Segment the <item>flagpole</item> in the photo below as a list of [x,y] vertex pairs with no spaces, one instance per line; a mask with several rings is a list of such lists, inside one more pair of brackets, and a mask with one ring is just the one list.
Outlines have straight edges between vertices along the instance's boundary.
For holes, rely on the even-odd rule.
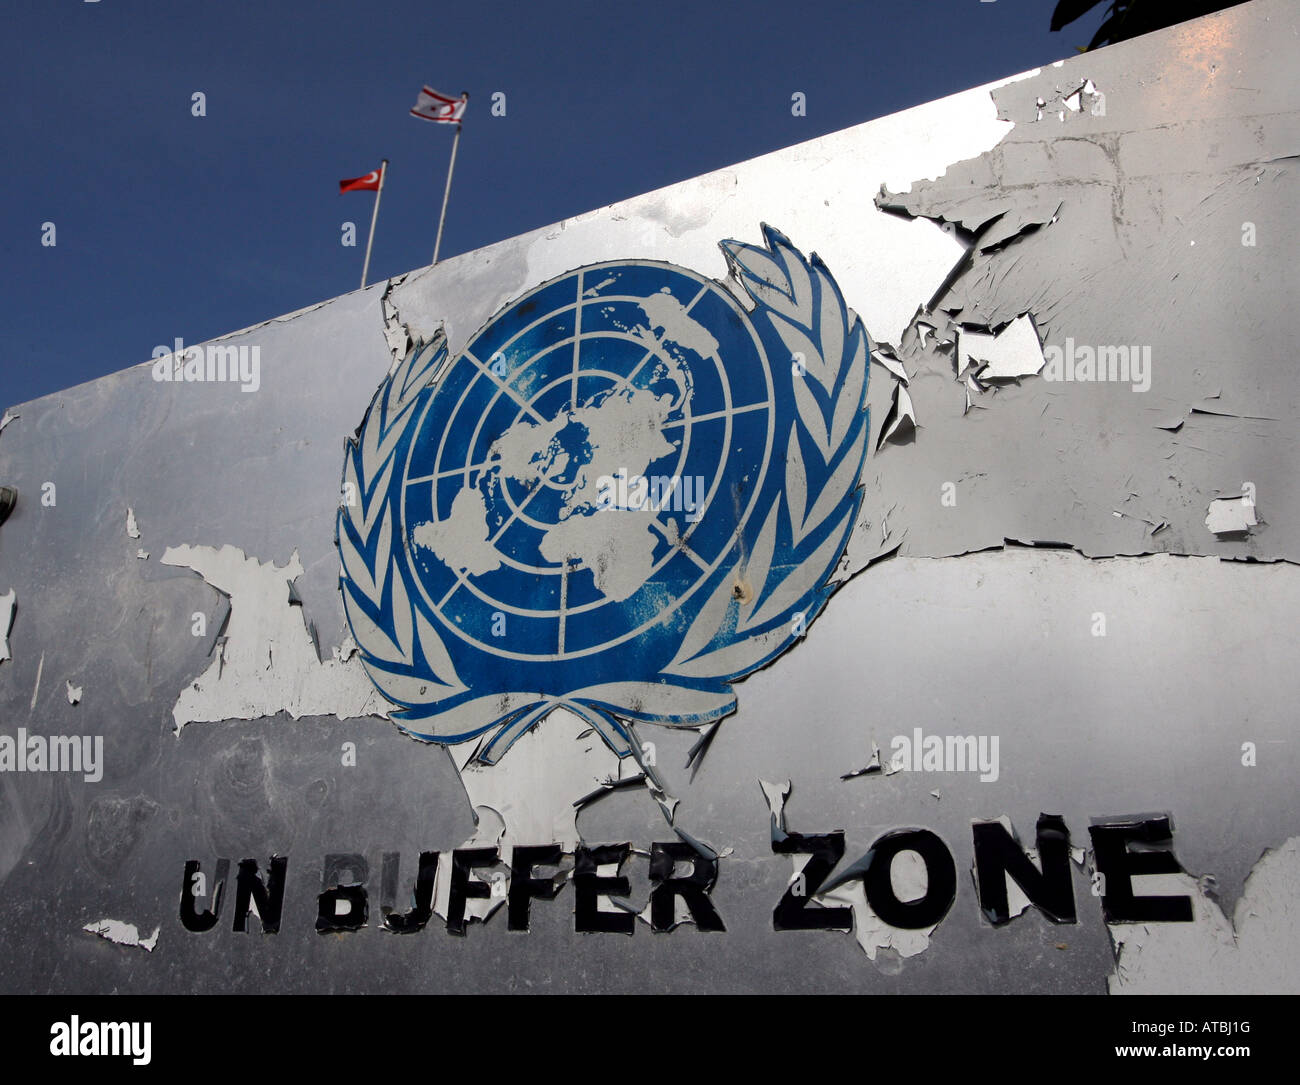
[[[444,226],[446,212],[455,164],[458,145],[462,127],[462,123],[458,121],[457,128],[453,143],[440,216],[433,257],[433,264],[437,265],[440,248],[440,244]],[[463,93],[462,100],[468,100],[468,93]]]
[[372,213],[372,217],[361,279],[361,289],[365,289],[373,241],[377,221],[377,217],[389,160],[385,158],[382,160],[380,173],[379,184]]

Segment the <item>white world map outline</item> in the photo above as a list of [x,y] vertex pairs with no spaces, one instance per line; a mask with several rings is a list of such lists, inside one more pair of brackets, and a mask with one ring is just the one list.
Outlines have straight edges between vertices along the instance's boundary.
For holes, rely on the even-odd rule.
[[[685,309],[687,313],[705,296],[712,295],[733,310],[751,343],[764,376],[764,394],[757,402],[734,407],[725,368],[715,352],[710,358],[718,373],[724,401],[721,410],[690,418],[691,425],[723,416],[726,422],[725,447],[731,446],[730,415],[744,411],[767,410],[765,445],[757,462],[758,476],[749,489],[748,503],[739,513],[733,533],[721,544],[713,561],[706,563],[692,551],[690,556],[701,571],[686,591],[672,599],[667,607],[618,636],[578,650],[565,650],[562,633],[569,613],[580,613],[579,608],[569,608],[563,594],[560,609],[538,611],[486,596],[462,570],[451,570],[455,581],[442,600],[433,600],[415,569],[411,575],[417,591],[444,628],[477,649],[503,658],[534,662],[560,658],[571,659],[603,652],[634,638],[674,613],[708,580],[728,556],[732,543],[752,514],[769,467],[775,440],[775,394],[770,361],[762,340],[735,298],[718,284],[689,269],[655,261],[612,261],[575,270],[575,300],[553,308],[516,332],[497,350],[502,351],[539,325],[575,309],[574,334],[547,349],[572,343],[574,351],[573,377],[593,371],[581,369],[581,312],[586,306],[620,302],[641,303],[645,295],[617,294],[586,296],[585,282],[599,272],[639,267],[652,268],[696,282],[700,288]],[[555,652],[517,652],[499,643],[477,639],[444,610],[446,603],[463,587],[483,603],[507,615],[535,618],[559,618]],[[452,367],[464,357],[477,371],[461,391],[448,417],[454,419],[480,378],[496,386],[492,399],[478,414],[472,448],[482,425],[500,396],[507,395],[522,409],[528,408],[507,385],[523,367],[503,378],[467,348],[449,364],[441,379],[449,377]],[[419,475],[408,474],[416,445],[413,441],[406,460],[407,472],[400,489],[399,521],[404,533],[410,528],[405,499],[411,486],[466,471],[466,465]],[[626,386],[655,352],[652,344],[631,334],[627,337],[651,348],[622,382]],[[415,433],[421,433],[437,395],[429,397],[414,424]],[[561,282],[567,275],[546,282],[518,300],[513,308]],[[722,475],[718,470],[704,501],[705,508],[712,501]],[[454,428],[450,423],[443,432],[434,463],[439,463],[448,435]],[[671,551],[653,567],[651,577],[676,556]],[[569,562],[563,563],[561,589],[565,593]],[[470,347],[480,339],[490,323],[472,336]],[[697,526],[691,523],[682,535],[683,539]],[[597,609],[599,604],[583,605],[583,610]],[[534,574],[536,570],[517,567],[518,571]]]

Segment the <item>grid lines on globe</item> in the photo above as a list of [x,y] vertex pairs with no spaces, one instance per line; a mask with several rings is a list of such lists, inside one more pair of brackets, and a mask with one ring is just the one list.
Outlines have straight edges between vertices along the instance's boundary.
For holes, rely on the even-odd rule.
[[[590,266],[549,281],[511,305],[469,340],[427,403],[410,445],[400,518],[417,587],[435,620],[463,642],[507,659],[536,660],[589,655],[626,642],[667,621],[731,553],[761,488],[774,437],[773,379],[762,344],[734,298],[719,285],[684,269],[650,261]],[[505,615],[513,633],[503,641],[490,631],[498,615]]]

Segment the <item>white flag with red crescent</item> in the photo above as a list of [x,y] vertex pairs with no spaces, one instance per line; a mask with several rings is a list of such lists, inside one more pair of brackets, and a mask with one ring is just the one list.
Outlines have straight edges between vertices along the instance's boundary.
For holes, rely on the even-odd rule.
[[416,105],[409,111],[412,115],[432,122],[445,124],[460,123],[465,111],[468,96],[452,97],[439,93],[426,85],[421,89]]

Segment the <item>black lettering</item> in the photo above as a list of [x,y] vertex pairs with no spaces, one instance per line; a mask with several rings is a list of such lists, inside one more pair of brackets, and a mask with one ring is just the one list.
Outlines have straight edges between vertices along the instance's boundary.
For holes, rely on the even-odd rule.
[[366,926],[368,918],[368,895],[365,887],[369,873],[367,860],[360,854],[326,854],[322,875],[322,890],[318,896],[318,912],[315,928],[318,933],[332,933],[358,930]]
[[1041,870],[1036,869],[1017,841],[1001,822],[982,822],[973,824],[973,844],[980,905],[986,916],[995,926],[1007,923],[1012,918],[1009,907],[1006,881],[1009,876],[1034,906],[1054,923],[1075,924],[1077,920],[1070,867],[1070,841],[1068,829],[1060,815],[1040,814],[1036,825],[1036,844]]
[[785,833],[782,839],[772,841],[772,852],[779,854],[806,854],[811,856],[772,912],[774,930],[852,930],[852,909],[845,906],[808,908],[808,903],[821,887],[844,853],[845,839],[842,830],[830,833],[812,835]]
[[212,929],[218,922],[224,888],[229,869],[229,859],[218,859],[212,893],[212,909],[200,912],[195,909],[194,882],[195,877],[200,871],[200,863],[196,861],[186,861],[184,879],[180,904],[180,918],[185,929],[199,934]]
[[[930,830],[909,829],[890,832],[876,840],[865,859],[862,877],[868,903],[877,916],[888,925],[902,929],[921,929],[935,925],[945,917],[955,898],[956,888],[956,868],[950,851],[940,838]],[[923,897],[904,903],[897,898],[892,886],[891,867],[894,859],[899,853],[910,850],[917,853],[926,864],[927,886]]]
[[[1168,815],[1139,816],[1114,822],[1093,823],[1089,828],[1097,871],[1105,878],[1101,900],[1104,917],[1107,923],[1138,922],[1191,922],[1193,918],[1192,902],[1188,896],[1134,896],[1131,878],[1135,875],[1178,873],[1183,871],[1172,851],[1172,821]],[[1140,850],[1130,850],[1130,843],[1137,844]]]
[[404,914],[396,913],[400,859],[400,853],[384,853],[381,880],[381,905],[382,925],[385,930],[398,934],[417,933],[425,927],[433,914],[433,897],[439,852],[420,852],[416,884],[412,897],[412,909]]
[[626,875],[602,876],[598,874],[599,867],[610,864],[620,867],[630,853],[630,843],[592,847],[578,847],[575,853],[574,889],[575,893],[575,931],[582,933],[618,933],[633,935],[636,917],[629,911],[612,912],[599,910],[600,897],[627,897],[630,892],[630,882]]
[[248,915],[254,906],[260,919],[263,933],[273,934],[279,931],[284,894],[287,857],[272,856],[267,882],[263,883],[258,872],[258,862],[254,859],[241,860],[238,866],[236,885],[233,930],[237,932],[246,932]]
[[533,871],[536,866],[557,866],[561,861],[563,853],[559,844],[544,845],[513,848],[508,896],[508,930],[528,931],[530,902],[533,897],[546,900],[553,900],[560,890],[560,885],[555,878],[533,878]]
[[463,936],[466,932],[465,906],[468,899],[488,899],[491,894],[491,887],[485,882],[471,878],[471,870],[494,866],[498,859],[498,850],[493,848],[456,849],[453,853],[446,926],[449,932]]
[[[725,931],[725,927],[708,894],[716,882],[718,871],[718,859],[706,856],[685,841],[651,844],[650,875],[653,886],[650,896],[651,930],[657,933],[672,931],[677,925],[675,903],[676,897],[682,899],[698,929],[702,931]],[[683,878],[676,877],[674,867],[678,860],[689,860],[692,864],[691,874]]]

